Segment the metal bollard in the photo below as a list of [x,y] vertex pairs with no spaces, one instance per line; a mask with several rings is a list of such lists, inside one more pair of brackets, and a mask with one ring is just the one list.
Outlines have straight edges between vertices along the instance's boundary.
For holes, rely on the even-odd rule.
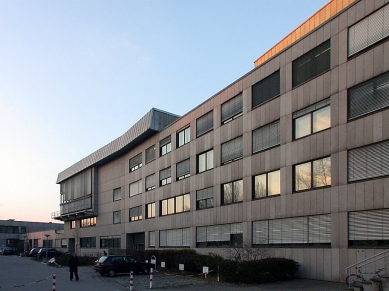
[[131,271],[130,276],[130,290],[133,290],[133,273],[134,275],[133,271]]
[[56,276],[54,273],[52,277],[53,279],[53,286],[52,290],[55,291],[56,289]]
[[151,268],[150,271],[150,289],[152,289],[153,277],[153,268]]

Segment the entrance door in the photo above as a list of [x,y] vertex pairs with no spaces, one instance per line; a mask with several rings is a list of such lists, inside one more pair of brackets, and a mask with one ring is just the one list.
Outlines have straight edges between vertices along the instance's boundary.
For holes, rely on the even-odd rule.
[[126,248],[132,250],[144,250],[145,248],[145,233],[137,233],[133,234],[127,234],[126,244]]

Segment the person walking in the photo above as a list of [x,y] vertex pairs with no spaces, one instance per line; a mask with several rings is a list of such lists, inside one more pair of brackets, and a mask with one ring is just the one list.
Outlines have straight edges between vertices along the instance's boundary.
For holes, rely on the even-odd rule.
[[69,270],[70,274],[70,279],[72,282],[73,278],[73,272],[75,275],[76,281],[79,281],[78,268],[78,259],[76,253],[73,253],[73,254],[68,263]]

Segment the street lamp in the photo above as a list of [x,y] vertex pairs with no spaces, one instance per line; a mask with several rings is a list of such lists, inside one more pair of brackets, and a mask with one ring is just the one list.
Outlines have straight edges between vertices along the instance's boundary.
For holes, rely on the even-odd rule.
[[45,234],[46,240],[46,257],[44,259],[44,263],[47,263],[48,259],[48,239],[50,235],[49,234]]

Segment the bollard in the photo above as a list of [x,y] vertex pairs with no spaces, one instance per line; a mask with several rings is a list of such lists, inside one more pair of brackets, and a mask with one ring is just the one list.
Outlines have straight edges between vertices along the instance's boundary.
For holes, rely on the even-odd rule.
[[55,291],[56,289],[56,276],[54,273],[52,277],[53,279],[53,286],[52,290]]
[[153,268],[151,268],[150,271],[150,289],[152,289],[153,274]]
[[131,271],[130,276],[130,290],[133,290],[133,271]]

